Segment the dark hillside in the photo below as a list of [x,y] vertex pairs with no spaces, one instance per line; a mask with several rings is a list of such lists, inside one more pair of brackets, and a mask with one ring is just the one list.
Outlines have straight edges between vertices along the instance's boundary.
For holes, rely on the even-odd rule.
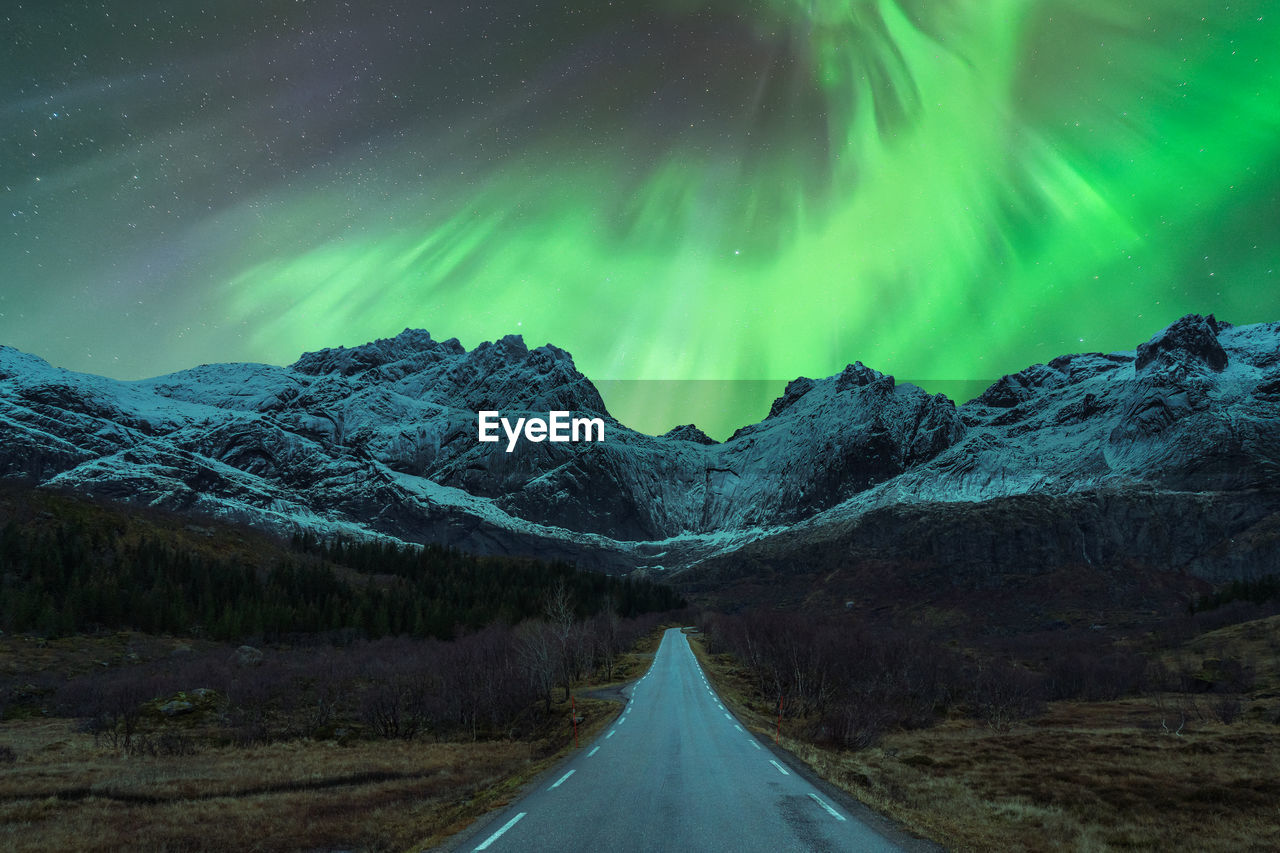
[[563,584],[578,616],[588,617],[611,605],[623,617],[683,606],[677,593],[652,581],[621,579],[576,570],[571,564],[510,557],[477,557],[451,548],[356,541],[318,542],[306,536],[286,542],[246,527],[8,484],[0,493],[0,629],[54,635],[123,629],[230,640],[338,632],[371,638],[403,635],[449,639],[460,629],[473,630],[497,621],[512,624],[539,615],[552,587]]

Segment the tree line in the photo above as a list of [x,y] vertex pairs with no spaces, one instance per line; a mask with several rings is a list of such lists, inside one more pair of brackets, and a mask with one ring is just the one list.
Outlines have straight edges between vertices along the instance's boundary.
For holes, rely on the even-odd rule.
[[[1183,704],[1196,695],[1208,695],[1212,712],[1221,722],[1231,722],[1240,705],[1239,695],[1253,689],[1257,673],[1253,663],[1223,652],[1210,661],[1195,657],[1167,665],[1161,654],[1164,644],[1145,647],[1086,628],[1007,637],[970,638],[963,647],[958,638],[918,624],[870,624],[851,615],[815,617],[801,612],[754,609],[731,614],[703,614],[701,625],[709,652],[731,654],[747,673],[756,710],[781,715],[812,740],[855,749],[873,746],[888,730],[926,728],[952,715],[969,716],[1000,730],[1041,712],[1049,701],[1111,701],[1127,696],[1181,694]],[[1226,596],[1241,594],[1228,588]]]
[[10,520],[0,531],[0,629],[11,632],[34,632],[50,636],[124,629],[231,640],[258,638],[268,641],[323,633],[370,638],[393,636],[446,639],[497,622],[513,625],[540,614],[553,588],[565,588],[575,616],[583,619],[610,605],[622,618],[678,608],[685,604],[673,589],[657,583],[583,572],[566,563],[502,557],[481,557],[442,547],[347,541],[320,542],[308,537],[295,537],[291,547],[280,547],[257,563],[221,555],[216,547],[195,550],[162,529],[131,529],[70,512],[35,526]]
[[1280,574],[1271,574],[1252,579],[1237,579],[1210,593],[1201,596],[1189,605],[1189,611],[1193,614],[1215,610],[1233,602],[1242,602],[1258,605],[1268,604],[1280,600]]
[[1018,650],[1000,649],[998,645],[961,650],[953,640],[932,629],[914,625],[872,625],[850,617],[811,617],[802,613],[752,610],[730,615],[707,615],[702,622],[709,650],[734,655],[750,675],[757,705],[780,712],[814,740],[856,749],[874,745],[886,731],[929,727],[953,713],[973,717],[1002,730],[1041,711],[1046,701],[1062,699],[1111,699],[1137,691],[1150,683],[1149,661],[1139,653],[1112,647],[1110,642],[1084,633],[1037,643],[1024,637]]

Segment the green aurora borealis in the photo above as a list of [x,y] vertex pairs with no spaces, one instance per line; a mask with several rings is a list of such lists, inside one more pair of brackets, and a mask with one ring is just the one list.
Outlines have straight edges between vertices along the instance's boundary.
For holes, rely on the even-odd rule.
[[853,359],[938,391],[942,380],[987,380],[1069,351],[1130,349],[1184,312],[1214,313],[1235,323],[1280,320],[1280,4],[997,0],[675,0],[547,5],[499,0],[443,10],[424,3],[211,2],[208,14],[156,1],[15,3],[1,13],[0,178],[8,226],[0,236],[0,340],[69,368],[120,377],[145,377],[210,361],[292,362],[300,352],[394,335],[409,325],[472,345],[513,332],[571,350],[582,372],[596,380],[760,380],[747,392],[673,394],[670,383],[602,382],[606,400],[619,420],[650,432],[693,420],[718,437],[763,415],[787,378],[832,375]]

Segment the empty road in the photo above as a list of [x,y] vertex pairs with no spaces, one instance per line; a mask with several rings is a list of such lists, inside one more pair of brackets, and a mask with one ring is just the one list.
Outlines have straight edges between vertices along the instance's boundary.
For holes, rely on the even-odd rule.
[[610,729],[557,768],[520,800],[481,819],[476,826],[447,845],[454,850],[524,851],[776,851],[882,851],[902,849],[852,815],[832,794],[819,791],[740,725],[717,698],[681,631],[671,628],[665,634],[648,674],[633,686],[627,708]]

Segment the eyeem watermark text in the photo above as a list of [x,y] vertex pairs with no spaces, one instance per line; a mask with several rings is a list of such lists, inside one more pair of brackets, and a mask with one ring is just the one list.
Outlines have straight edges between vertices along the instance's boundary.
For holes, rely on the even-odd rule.
[[479,411],[478,416],[478,441],[483,442],[496,442],[500,440],[499,427],[505,433],[507,440],[506,452],[511,453],[521,437],[535,443],[544,441],[557,442],[604,441],[604,422],[602,418],[571,417],[568,411],[550,411],[547,418],[536,417],[518,418],[514,423],[509,419],[501,416],[499,411]]

